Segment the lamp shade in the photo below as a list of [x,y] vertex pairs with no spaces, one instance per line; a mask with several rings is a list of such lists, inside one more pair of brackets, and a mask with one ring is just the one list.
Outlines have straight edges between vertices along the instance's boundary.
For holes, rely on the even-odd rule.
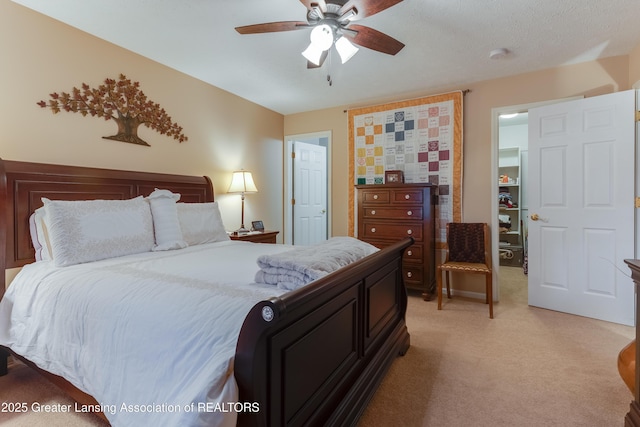
[[315,46],[312,42],[310,44],[306,50],[302,52],[302,55],[309,61],[316,65],[319,65],[324,51]]
[[340,57],[343,64],[345,63],[358,52],[359,49],[355,46],[348,40],[344,37],[340,37],[335,43],[336,50],[338,51]]
[[254,183],[251,172],[243,170],[238,171],[234,171],[232,176],[232,180],[229,188],[227,193],[254,193],[258,191]]

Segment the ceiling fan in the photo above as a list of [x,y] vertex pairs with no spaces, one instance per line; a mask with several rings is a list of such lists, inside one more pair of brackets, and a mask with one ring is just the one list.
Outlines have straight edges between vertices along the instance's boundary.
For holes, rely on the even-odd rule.
[[395,5],[404,0],[299,0],[308,8],[307,21],[284,21],[258,24],[236,27],[236,31],[241,34],[252,34],[298,30],[312,28],[310,36],[311,42],[308,48],[302,53],[308,61],[308,68],[321,67],[331,47],[334,45],[343,63],[349,60],[358,50],[357,45],[391,55],[397,54],[405,45],[401,42],[381,32],[365,26],[354,24],[352,22],[371,16]]

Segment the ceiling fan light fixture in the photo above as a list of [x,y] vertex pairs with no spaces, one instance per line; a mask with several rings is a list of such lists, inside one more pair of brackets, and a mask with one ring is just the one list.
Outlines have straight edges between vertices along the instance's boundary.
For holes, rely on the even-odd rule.
[[356,17],[357,13],[356,9],[354,8],[352,8],[337,19],[339,22],[343,23],[350,20],[355,17]]
[[249,34],[266,33],[309,29],[310,45],[301,53],[307,60],[307,69],[320,68],[328,57],[331,66],[331,49],[334,44],[343,64],[356,54],[359,46],[390,55],[395,55],[406,46],[403,43],[386,34],[369,27],[351,23],[353,21],[377,14],[403,1],[398,0],[300,0],[307,10],[306,22],[296,21],[280,21],[236,27],[236,31],[241,34]]
[[332,45],[334,41],[334,34],[332,29],[329,25],[323,24],[314,27],[310,35],[311,44],[322,51],[328,50]]
[[302,52],[302,55],[309,61],[316,65],[320,65],[321,58],[324,51],[316,46],[315,47],[314,43],[310,43],[306,50]]
[[320,5],[314,4],[312,2],[312,6],[311,8],[316,15],[318,19],[323,19],[325,18],[324,14],[319,6]]
[[350,41],[344,37],[340,37],[334,44],[343,64],[347,62],[350,59],[357,53],[359,49],[354,45]]

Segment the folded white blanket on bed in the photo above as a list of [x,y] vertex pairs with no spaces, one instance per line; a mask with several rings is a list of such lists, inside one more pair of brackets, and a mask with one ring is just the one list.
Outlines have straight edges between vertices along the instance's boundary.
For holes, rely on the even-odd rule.
[[280,253],[260,256],[257,260],[258,265],[261,269],[256,273],[255,282],[276,285],[279,289],[294,290],[362,258],[379,250],[372,245],[354,238],[346,237],[334,237],[324,242],[314,245],[302,247],[297,247],[293,250]]

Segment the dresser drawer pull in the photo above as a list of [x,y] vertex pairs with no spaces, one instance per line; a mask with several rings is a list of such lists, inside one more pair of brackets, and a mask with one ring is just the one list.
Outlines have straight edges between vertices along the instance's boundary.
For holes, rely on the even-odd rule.
[[373,197],[374,200],[377,200],[379,197],[376,193]]
[[372,210],[371,213],[371,215],[376,215],[376,211],[374,210]]
[[410,278],[412,277],[412,272],[408,271],[410,272],[407,272],[407,277]]
[[408,231],[407,229],[407,234],[409,235],[413,235],[411,234],[413,233],[411,229],[409,229]]
[[412,256],[413,254],[411,250],[408,250],[407,253],[408,256]]
[[412,216],[412,212],[410,209],[408,212],[407,210],[407,215],[410,216]]
[[371,232],[374,233],[376,232],[376,228],[374,226],[372,229],[371,227]]
[[408,200],[412,197],[408,194],[406,194],[405,197],[406,200]]

